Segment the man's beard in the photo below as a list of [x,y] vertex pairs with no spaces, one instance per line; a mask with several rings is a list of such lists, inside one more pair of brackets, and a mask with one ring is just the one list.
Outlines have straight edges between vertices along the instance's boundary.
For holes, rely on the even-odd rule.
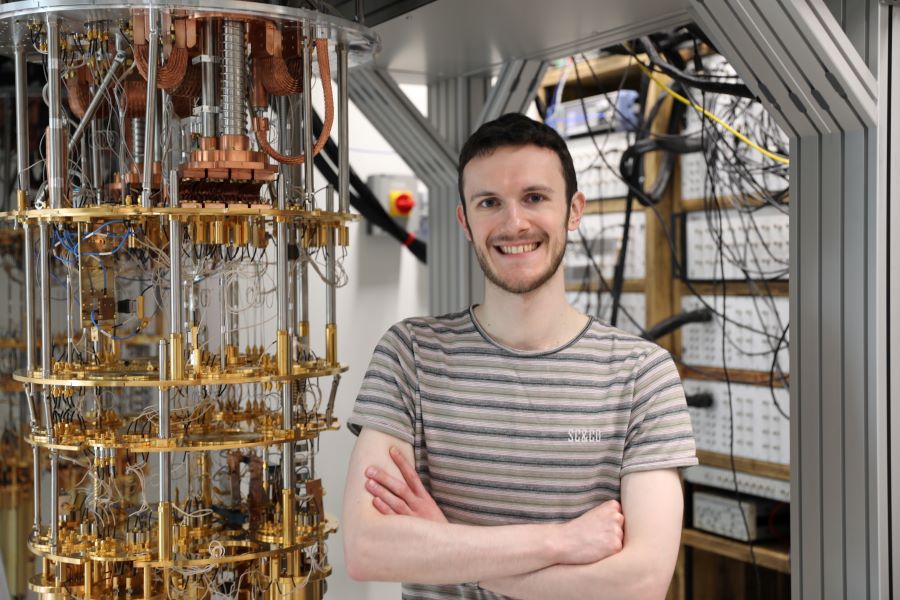
[[[530,281],[526,281],[517,285],[505,281],[492,269],[486,255],[483,255],[481,250],[475,243],[473,246],[477,259],[483,272],[488,280],[501,289],[507,292],[515,294],[525,294],[533,291],[539,288],[552,278],[559,268],[565,253],[565,243],[562,243],[555,255],[551,256],[550,264],[546,270]],[[549,244],[549,239],[545,239],[540,244]],[[488,244],[485,248],[490,248],[492,244]]]

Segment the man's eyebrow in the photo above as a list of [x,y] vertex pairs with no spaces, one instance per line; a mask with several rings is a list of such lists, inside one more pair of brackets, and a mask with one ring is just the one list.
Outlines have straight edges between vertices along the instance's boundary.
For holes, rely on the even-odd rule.
[[[553,191],[553,188],[545,185],[537,184],[529,185],[522,189],[522,193],[541,192],[547,193]],[[487,190],[483,190],[475,193],[471,196],[472,200],[485,197],[495,197],[499,195],[497,192]]]

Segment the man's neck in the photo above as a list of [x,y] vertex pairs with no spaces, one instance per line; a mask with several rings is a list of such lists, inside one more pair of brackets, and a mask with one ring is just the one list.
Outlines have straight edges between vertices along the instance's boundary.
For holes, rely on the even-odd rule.
[[577,312],[566,301],[563,275],[561,270],[538,289],[526,294],[514,294],[505,291],[486,281],[485,301],[475,309],[475,315],[480,326],[496,341],[514,349],[530,351],[550,350],[561,346],[573,339],[584,328],[588,317]]

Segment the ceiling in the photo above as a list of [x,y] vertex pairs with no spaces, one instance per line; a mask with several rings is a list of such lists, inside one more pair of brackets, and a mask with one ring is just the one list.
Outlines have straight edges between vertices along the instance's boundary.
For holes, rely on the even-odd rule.
[[406,3],[411,10],[373,27],[382,39],[383,49],[375,61],[380,65],[386,67],[401,81],[422,83],[448,77],[493,71],[505,61],[517,58],[557,58],[579,51],[603,47],[647,33],[663,30],[688,21],[686,0],[435,0],[423,5],[420,0]]

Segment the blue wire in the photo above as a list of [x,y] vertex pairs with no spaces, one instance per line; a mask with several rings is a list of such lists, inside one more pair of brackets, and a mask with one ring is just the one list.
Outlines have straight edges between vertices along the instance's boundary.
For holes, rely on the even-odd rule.
[[92,309],[90,315],[90,319],[92,323],[102,334],[107,336],[116,341],[124,341],[132,338],[137,335],[137,331],[127,336],[121,337],[116,336],[108,333],[102,330],[96,319],[95,314],[95,309]]

